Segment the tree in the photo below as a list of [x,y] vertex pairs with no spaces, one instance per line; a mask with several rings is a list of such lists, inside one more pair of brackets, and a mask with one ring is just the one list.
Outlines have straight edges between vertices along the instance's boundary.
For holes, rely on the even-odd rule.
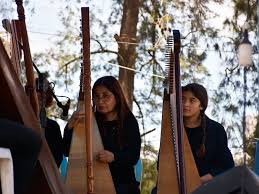
[[[230,143],[231,147],[235,149],[235,153],[237,156],[241,154],[243,146],[242,138],[243,136],[243,127],[242,122],[244,102],[248,114],[252,115],[256,118],[258,115],[258,86],[258,66],[254,63],[246,68],[247,80],[247,85],[244,85],[244,68],[240,67],[238,63],[237,50],[243,36],[242,28],[244,23],[238,23],[244,16],[250,25],[249,30],[250,40],[255,39],[256,19],[256,0],[245,1],[237,0],[233,1],[234,13],[232,19],[225,19],[224,24],[225,30],[231,33],[221,35],[223,40],[217,47],[220,55],[224,60],[222,65],[226,68],[218,88],[214,93],[213,102],[214,100],[214,108],[213,113],[226,127],[228,136],[231,140]],[[251,158],[249,162],[251,165],[254,158],[254,153],[251,152],[251,149],[254,136],[250,137],[247,137],[248,153]],[[245,103],[243,98],[244,87],[246,87],[247,100]],[[224,50],[231,51],[226,54]],[[224,116],[221,115],[224,111]]]
[[13,10],[11,5],[10,7],[11,3],[11,2],[6,0],[4,0],[0,2],[0,19],[4,19],[10,17],[11,10],[12,12]]
[[[202,76],[198,79],[196,75],[200,71],[200,75],[209,75],[207,70],[203,67],[202,63],[206,57],[206,51],[200,52],[193,48],[202,41],[196,36],[204,37],[204,42],[207,37],[216,37],[216,34],[211,27],[205,25],[205,21],[210,17],[205,13],[208,9],[206,1],[200,1],[199,5],[195,0],[191,3],[188,1],[171,1],[167,0],[162,4],[155,1],[124,1],[114,1],[108,23],[104,23],[92,14],[91,19],[92,27],[96,25],[102,31],[101,35],[96,35],[96,33],[92,33],[92,40],[97,42],[92,51],[92,59],[98,61],[106,61],[110,63],[117,63],[123,65],[134,67],[137,71],[164,76],[165,68],[163,62],[163,56],[161,47],[156,45],[159,38],[163,38],[160,30],[167,27],[186,25],[191,27],[182,32],[182,40],[183,44],[182,55],[183,80],[194,80],[198,81],[202,80]],[[70,1],[63,1],[70,5],[60,12],[61,20],[64,26],[65,31],[60,32],[60,39],[55,43],[56,47],[51,49],[45,54],[38,55],[34,58],[44,57],[38,63],[58,64],[59,66],[57,73],[59,77],[65,74],[64,79],[59,79],[59,83],[71,84],[74,73],[78,72],[80,57],[74,50],[80,49],[78,36],[73,34],[79,34],[79,19],[73,21],[73,18],[80,17],[79,5]],[[151,76],[151,82],[149,79],[142,80],[146,76],[138,74],[134,78],[134,73],[124,69],[120,68],[118,74],[123,87],[127,88],[125,93],[131,105],[133,97],[133,84],[138,80],[144,81],[147,88],[143,89],[136,88],[134,91],[134,99],[139,109],[148,103],[147,110],[139,110],[139,115],[151,115],[152,121],[150,122],[158,123],[160,119],[153,115],[157,110],[161,109],[161,100],[157,100],[161,97],[163,91],[161,89],[163,78]],[[117,26],[121,26],[120,38],[123,38],[124,34],[128,34],[131,38],[135,39],[137,29],[137,45],[134,44],[119,43],[118,51],[110,49],[106,42],[99,41],[100,37],[116,35],[109,25]],[[110,67],[96,66],[92,69],[105,69],[111,71]],[[140,6],[139,21],[137,18],[138,6]],[[118,17],[122,12],[124,4],[124,16]],[[133,14],[129,17],[126,17],[126,13]],[[127,82],[121,80],[127,76]],[[138,55],[134,54],[136,47]],[[223,2],[221,1],[211,1],[214,2]],[[75,45],[73,48],[69,45]],[[172,12],[176,14],[168,14]],[[133,43],[132,39],[128,39]]]
[[[136,53],[136,45],[134,44],[122,44],[119,42],[123,42],[136,43],[136,38],[137,28],[139,9],[139,0],[125,0],[123,6],[123,14],[121,24],[120,35],[119,37],[115,36],[117,41],[118,41],[118,62],[120,66],[129,67],[127,68],[135,69]],[[134,83],[134,78],[135,72],[131,71],[129,71],[126,69],[121,68],[119,72],[119,80],[123,89],[124,93],[128,100],[128,104],[132,110],[133,99]]]

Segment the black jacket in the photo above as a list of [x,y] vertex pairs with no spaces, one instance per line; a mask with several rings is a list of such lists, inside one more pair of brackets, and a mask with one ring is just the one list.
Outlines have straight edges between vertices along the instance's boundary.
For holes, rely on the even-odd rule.
[[186,128],[186,130],[189,141],[194,157],[200,176],[202,176],[209,173],[213,176],[217,175],[233,167],[234,167],[234,163],[232,155],[228,147],[227,140],[227,136],[223,126],[215,121],[212,120],[206,117],[206,137],[205,146],[206,152],[204,158],[199,158],[196,153],[200,146],[201,145],[203,132],[201,127],[193,128]]
[[58,167],[59,168],[63,158],[63,150],[64,150],[63,146],[63,142],[61,133],[59,125],[57,122],[51,119],[47,118],[47,124],[45,130],[45,134],[46,140],[53,156]]
[[114,162],[110,163],[109,165],[115,186],[119,184],[127,184],[131,183],[135,184],[136,182],[134,170],[134,166],[137,162],[139,158],[140,154],[141,142],[138,124],[135,118],[132,113],[129,113],[124,122],[125,136],[125,146],[121,149],[117,137],[117,126],[116,121],[109,121],[105,123],[106,135],[101,134],[104,146],[104,149],[111,151],[114,155],[115,159]]

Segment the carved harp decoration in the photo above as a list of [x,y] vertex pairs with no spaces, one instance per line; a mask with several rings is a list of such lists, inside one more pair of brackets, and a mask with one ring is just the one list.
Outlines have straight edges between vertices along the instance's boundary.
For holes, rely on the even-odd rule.
[[92,120],[92,116],[93,112],[91,111],[92,107],[91,102],[91,73],[90,52],[90,38],[89,17],[89,8],[81,8],[82,20],[82,37],[83,43],[82,41],[83,49],[83,60],[84,74],[83,78],[84,88],[84,101],[85,119],[84,125],[86,134],[86,148],[85,146],[87,157],[86,155],[87,167],[87,193],[89,194],[93,194],[94,192],[94,188],[93,155],[93,151],[92,153],[93,148],[92,135],[93,137]]
[[185,130],[184,129],[182,118],[182,106],[181,85],[179,56],[180,54],[180,31],[174,30],[172,35],[168,37],[166,48],[166,61],[168,68],[165,84],[166,87],[164,92],[163,105],[162,117],[161,140],[160,146],[159,167],[158,182],[157,189],[158,194],[167,194],[171,193],[180,194],[189,194],[201,185],[200,179],[198,173]]

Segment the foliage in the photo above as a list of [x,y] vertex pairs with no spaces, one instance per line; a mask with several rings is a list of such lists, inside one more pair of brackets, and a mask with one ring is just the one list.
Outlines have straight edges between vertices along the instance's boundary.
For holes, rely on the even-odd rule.
[[143,148],[143,156],[144,156],[142,161],[143,163],[143,171],[141,189],[141,193],[144,194],[150,194],[150,192],[155,185],[156,185],[157,169],[157,159],[156,157],[158,153],[151,144],[145,144]]
[[[222,78],[218,87],[215,91],[213,98],[214,106],[213,115],[217,117],[225,126],[229,137],[231,146],[236,151],[236,156],[240,156],[243,149],[242,135],[243,127],[242,120],[244,116],[244,107],[246,107],[246,116],[251,115],[255,118],[258,113],[258,66],[254,63],[246,68],[247,80],[247,85],[244,85],[244,68],[240,67],[238,63],[237,49],[243,36],[242,28],[245,21],[248,21],[250,26],[249,29],[250,40],[255,40],[256,18],[256,1],[254,0],[246,1],[236,0],[233,1],[234,13],[232,19],[229,18],[224,21],[224,27],[223,31],[228,31],[231,33],[221,35],[223,41],[218,44],[218,52],[228,50],[229,52],[221,55],[224,61],[221,65],[225,68],[225,72],[223,72]],[[251,158],[252,162],[255,154],[250,151],[248,153]],[[247,99],[244,103],[244,91],[247,95]],[[251,130],[247,128],[246,131]],[[246,122],[248,121],[246,117]]]
[[[201,52],[193,48],[210,38],[214,38],[217,34],[205,21],[209,18],[214,16],[212,12],[208,8],[208,1],[199,1],[199,5],[196,1],[168,1],[161,3],[154,1],[141,1],[141,9],[139,14],[137,55],[136,70],[144,72],[146,74],[136,74],[135,83],[140,82],[144,83],[148,87],[144,88],[135,87],[134,95],[136,102],[143,109],[135,112],[140,113],[141,111],[143,115],[149,115],[149,123],[157,124],[161,121],[154,114],[161,111],[161,98],[163,91],[162,86],[163,79],[153,76],[145,76],[148,75],[157,75],[164,76],[165,68],[163,50],[163,45],[154,46],[160,38],[164,39],[161,33],[161,28],[169,26],[174,28],[181,27],[182,31],[182,58],[181,63],[183,68],[182,75],[185,83],[192,81],[199,81],[203,80],[204,76],[209,75],[208,71],[202,64],[206,57],[206,48]],[[56,81],[58,85],[67,84],[68,86],[73,83],[74,75],[78,73],[80,65],[80,59],[81,55],[78,51],[80,50],[80,30],[80,3],[83,1],[67,1],[63,0],[64,7],[59,15],[64,28],[59,32],[60,36],[55,42],[55,48],[50,48],[48,52],[42,55],[42,53],[35,57],[38,64],[45,63],[44,66],[52,64],[58,65],[56,76],[60,78]],[[91,12],[91,37],[93,41],[92,52],[92,61],[93,72],[97,72],[94,76],[98,76],[101,69],[103,69],[108,73],[116,75],[117,69],[104,64],[117,63],[116,56],[117,46],[112,46],[112,43],[108,41],[102,41],[106,37],[110,37],[114,35],[120,26],[121,17],[117,17],[122,14],[122,1],[112,1],[111,11],[107,10],[110,14],[107,20],[99,18],[97,13]],[[96,9],[98,13],[100,11],[92,3],[92,10]],[[188,26],[188,28],[183,28],[180,26]],[[223,1],[213,1],[221,3]],[[209,42],[206,46],[209,47]],[[175,13],[173,15],[168,13]],[[170,20],[170,22],[163,21]]]
[[[259,135],[256,130],[257,129],[254,129],[254,133],[252,133],[252,135],[247,138],[247,153],[249,157],[247,162],[249,167],[250,166],[253,170],[255,166],[255,156],[254,158],[256,151],[256,142],[257,142],[255,138],[259,139]],[[257,124],[256,128],[258,128],[258,122],[257,120]]]

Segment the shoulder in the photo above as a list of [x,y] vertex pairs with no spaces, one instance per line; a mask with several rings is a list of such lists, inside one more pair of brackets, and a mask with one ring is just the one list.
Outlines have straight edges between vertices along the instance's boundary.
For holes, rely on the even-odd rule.
[[124,122],[125,127],[130,128],[137,128],[137,129],[139,128],[137,119],[136,118],[131,111],[126,115]]
[[137,123],[137,120],[134,115],[130,110],[129,112],[126,116],[125,118],[125,122],[130,122]]
[[219,127],[223,127],[221,123],[220,125],[220,123],[216,121],[211,119],[206,115],[206,123],[209,125],[218,126]]
[[211,119],[207,116],[206,117],[206,121],[207,127],[206,127],[208,131],[219,133],[226,133],[224,128],[223,125],[216,121]]
[[60,128],[59,125],[55,120],[47,118],[47,127],[54,128]]
[[126,115],[125,120],[124,119],[126,125],[132,124],[133,125],[138,125],[138,122],[136,118],[132,112],[130,110],[129,113]]

